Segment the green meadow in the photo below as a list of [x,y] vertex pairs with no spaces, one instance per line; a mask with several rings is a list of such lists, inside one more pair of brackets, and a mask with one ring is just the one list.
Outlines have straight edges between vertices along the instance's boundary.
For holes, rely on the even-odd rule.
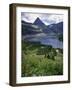
[[39,76],[46,76],[59,75],[63,75],[63,50],[62,50],[58,48],[57,49],[52,47],[52,46],[49,45],[45,46],[47,45],[42,45],[39,43],[35,43],[24,41],[22,41],[22,61],[21,65],[22,63],[21,68],[21,76],[24,77]]

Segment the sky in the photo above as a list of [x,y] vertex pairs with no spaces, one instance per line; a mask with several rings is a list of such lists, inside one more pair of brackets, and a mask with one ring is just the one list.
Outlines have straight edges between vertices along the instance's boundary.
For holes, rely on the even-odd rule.
[[41,21],[46,25],[54,24],[55,23],[62,22],[63,20],[63,15],[62,14],[58,14],[48,13],[33,13],[25,12],[21,12],[21,20],[23,20],[27,22],[33,23],[36,19],[37,17],[41,19],[39,20],[43,20]]

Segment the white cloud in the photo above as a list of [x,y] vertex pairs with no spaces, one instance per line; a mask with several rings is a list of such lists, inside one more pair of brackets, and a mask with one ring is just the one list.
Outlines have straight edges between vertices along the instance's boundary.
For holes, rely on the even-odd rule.
[[21,14],[22,18],[22,20],[33,23],[36,19],[38,17],[47,25],[54,23],[57,23],[63,21],[63,15],[57,14],[49,14],[51,13],[48,14],[44,13],[46,14],[42,13],[26,13],[22,12]]
[[23,13],[25,14],[22,14],[22,20],[24,20],[28,22],[32,22],[33,23],[37,17],[40,17],[40,14],[27,13]]

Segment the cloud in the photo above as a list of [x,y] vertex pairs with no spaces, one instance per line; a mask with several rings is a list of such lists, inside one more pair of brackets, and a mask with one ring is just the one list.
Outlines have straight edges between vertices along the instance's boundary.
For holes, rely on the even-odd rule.
[[33,23],[37,17],[40,17],[40,14],[27,13],[22,13],[21,16],[22,16],[22,20],[24,20],[28,22],[32,22]]
[[21,19],[25,21],[33,23],[36,19],[38,17],[47,25],[60,22],[63,21],[63,15],[62,14],[58,14],[46,13],[28,13],[22,12],[21,15]]

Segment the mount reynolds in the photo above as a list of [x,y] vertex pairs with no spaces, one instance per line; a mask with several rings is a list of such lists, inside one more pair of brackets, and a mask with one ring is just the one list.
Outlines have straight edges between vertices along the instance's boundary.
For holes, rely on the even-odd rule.
[[[42,21],[42,19],[41,21],[38,17],[34,22],[35,23],[29,23],[25,21],[22,20],[21,22],[22,28],[22,39],[27,41],[34,42],[40,42],[42,44],[47,45],[51,45],[55,48],[62,48],[63,46],[63,41],[62,43],[63,35],[63,22],[55,23],[56,24],[45,25]],[[58,39],[61,38],[60,40]]]

